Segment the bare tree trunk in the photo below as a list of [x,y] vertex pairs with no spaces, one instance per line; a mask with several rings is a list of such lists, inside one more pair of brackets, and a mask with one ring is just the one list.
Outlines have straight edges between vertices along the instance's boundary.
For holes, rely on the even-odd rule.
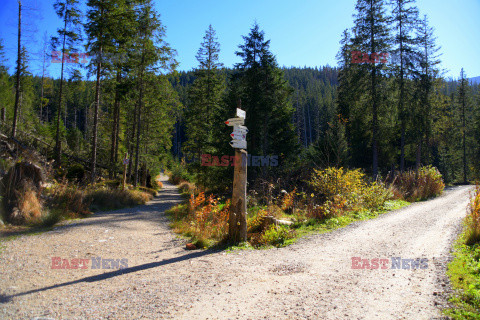
[[[62,54],[61,71],[60,85],[59,96],[59,103],[57,113],[57,121],[56,126],[57,126],[56,137],[55,156],[56,164],[58,167],[61,163],[61,152],[62,146],[61,147],[60,129],[60,123],[62,108],[63,86],[63,74],[65,61],[64,56],[66,41],[66,33],[63,36],[63,42],[61,54]],[[64,29],[66,32],[67,24],[67,10],[65,10],[64,25]]]
[[417,141],[416,158],[416,164],[415,169],[417,174],[418,174],[421,164],[421,149],[422,139],[419,139],[418,143]]
[[[102,63],[102,44],[100,44],[99,51],[100,58],[97,65],[96,86],[95,101],[93,130],[92,137],[92,143],[91,166],[91,179],[92,183],[95,181],[96,175],[97,153],[98,125],[99,108],[100,98],[101,73]],[[103,16],[104,9],[102,7],[100,15]],[[104,32],[100,31],[100,40],[102,37],[103,33]]]
[[[372,159],[372,168],[373,178],[376,179],[378,175],[378,147],[377,143],[378,123],[377,104],[376,89],[376,66],[374,63],[373,68],[371,75],[371,82],[372,106]],[[376,52],[374,34],[374,21],[373,16],[370,20],[371,52]],[[373,11],[374,10],[372,1],[370,3],[370,10]]]
[[138,106],[135,103],[134,114],[134,118],[132,122],[131,131],[130,133],[129,131],[128,137],[126,143],[128,152],[130,155],[130,160],[128,164],[128,179],[131,179],[133,166],[132,162],[133,160],[133,150],[134,146],[133,141],[135,137],[136,133],[136,118]]
[[16,134],[18,117],[19,115],[19,110],[21,106],[20,97],[20,82],[21,60],[21,15],[22,7],[21,0],[18,0],[18,28],[17,57],[17,61],[16,84],[16,92],[15,97],[14,114],[12,128],[12,137],[15,138]]
[[118,142],[118,134],[119,110],[120,103],[119,100],[119,92],[118,85],[121,79],[121,75],[120,70],[117,70],[116,80],[117,86],[115,93],[112,128],[111,137],[110,163],[110,178],[113,178],[115,174],[115,170],[114,168],[116,163],[116,159],[118,158],[117,154],[118,146],[117,148]]
[[3,106],[0,110],[0,120],[2,125],[4,125],[6,122],[6,108],[4,107]]
[[[40,117],[39,115],[40,122],[43,122],[43,109],[44,89],[44,84],[45,72],[46,52],[46,39],[44,38],[43,58],[42,71],[41,86],[41,90],[40,109]],[[46,32],[45,35],[46,37]]]
[[309,139],[309,143],[310,145],[313,141],[312,140],[312,131],[311,124],[310,109],[308,105],[307,104],[307,108],[308,124]]
[[303,119],[304,136],[304,143],[306,149],[308,146],[307,130],[306,125],[305,106],[303,110],[302,109]]
[[143,47],[141,66],[139,81],[140,81],[139,86],[140,91],[139,94],[137,118],[136,146],[135,155],[135,159],[134,178],[133,185],[137,187],[138,181],[139,155],[140,145],[141,139],[140,141],[141,131],[141,118],[143,99],[143,89],[144,91],[143,77],[145,58],[145,43]]
[[138,172],[139,166],[139,155],[140,145],[141,139],[140,141],[141,131],[141,115],[142,111],[143,95],[143,78],[142,80],[143,75],[141,75],[140,78],[140,92],[138,104],[137,117],[137,121],[136,119],[137,125],[136,139],[135,160],[134,177],[133,186],[137,186],[139,178]]

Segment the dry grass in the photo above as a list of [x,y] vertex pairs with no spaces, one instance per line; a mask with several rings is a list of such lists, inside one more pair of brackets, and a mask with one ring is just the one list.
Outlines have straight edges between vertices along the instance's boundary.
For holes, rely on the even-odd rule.
[[412,170],[399,174],[395,177],[391,187],[392,191],[396,196],[397,198],[411,202],[419,201],[440,195],[444,189],[445,185],[443,181],[442,176],[436,168],[429,166],[427,167],[423,167],[419,169],[418,173]]
[[138,190],[102,189],[87,192],[85,199],[90,205],[90,209],[93,211],[97,211],[114,210],[122,208],[145,204],[153,198],[153,194]]
[[188,193],[190,194],[195,192],[195,187],[196,189],[195,184],[184,181],[178,185],[178,187],[181,193]]
[[[43,207],[41,202],[36,191],[31,190],[27,190],[20,195],[18,210],[14,210],[12,216],[13,220],[22,221],[27,224],[35,223],[40,221],[42,215]],[[21,217],[16,217],[16,215],[21,215]]]
[[201,191],[196,197],[192,192],[190,198],[187,204],[177,206],[168,211],[173,221],[172,226],[175,232],[186,235],[191,238],[197,247],[204,247],[212,244],[217,243],[225,238],[228,228],[228,218],[230,210],[230,202],[228,199],[226,204],[219,203],[219,199],[215,198],[213,195],[207,196]]

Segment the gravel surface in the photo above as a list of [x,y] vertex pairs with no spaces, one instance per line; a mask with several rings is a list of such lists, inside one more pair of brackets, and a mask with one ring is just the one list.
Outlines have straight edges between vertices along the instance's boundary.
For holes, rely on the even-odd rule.
[[[39,235],[23,236],[3,243],[0,255],[0,319],[440,319],[450,287],[444,272],[450,256],[451,244],[461,228],[471,187],[462,186],[449,189],[441,197],[385,214],[376,219],[357,223],[330,233],[307,237],[286,248],[266,250],[247,250],[230,253],[210,251],[185,251],[185,241],[177,239],[168,227],[168,221],[162,212],[181,200],[174,186],[163,180],[165,188],[159,196],[145,206],[98,214],[88,219],[78,220]],[[352,256],[364,259],[389,259],[384,269],[352,269]],[[392,269],[392,257],[403,259],[428,259],[426,269]],[[52,269],[52,257],[64,259],[88,259],[83,269]],[[102,268],[93,268],[92,259],[127,259],[119,262],[123,269],[105,269],[112,264],[108,260]]]

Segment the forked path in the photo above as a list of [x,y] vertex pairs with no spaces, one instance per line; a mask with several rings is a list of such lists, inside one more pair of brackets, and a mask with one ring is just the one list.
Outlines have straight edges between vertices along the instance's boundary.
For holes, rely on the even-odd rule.
[[[442,293],[448,286],[444,273],[452,242],[461,227],[471,188],[464,186],[449,189],[441,197],[386,214],[374,220],[359,222],[331,233],[307,237],[286,248],[232,253],[205,251],[184,251],[184,241],[176,239],[169,228],[167,219],[163,213],[167,208],[181,200],[174,186],[166,183],[161,195],[145,206],[99,214],[39,235],[25,236],[5,242],[0,255],[0,319],[274,319],[429,319],[441,317],[439,309],[446,302]],[[385,269],[352,269],[352,256],[366,259],[400,257],[404,259],[428,258],[428,268],[411,270]],[[67,259],[89,259],[88,269],[52,269],[52,256]],[[128,267],[122,270],[92,269],[91,258],[114,259],[127,259]]]

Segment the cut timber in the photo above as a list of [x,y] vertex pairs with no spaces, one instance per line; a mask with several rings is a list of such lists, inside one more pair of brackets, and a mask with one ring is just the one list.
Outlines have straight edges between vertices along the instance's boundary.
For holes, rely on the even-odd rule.
[[293,223],[292,221],[276,219],[275,217],[271,216],[266,216],[263,218],[262,225],[262,226],[264,230],[268,228],[272,224],[276,226],[281,225],[292,225]]

